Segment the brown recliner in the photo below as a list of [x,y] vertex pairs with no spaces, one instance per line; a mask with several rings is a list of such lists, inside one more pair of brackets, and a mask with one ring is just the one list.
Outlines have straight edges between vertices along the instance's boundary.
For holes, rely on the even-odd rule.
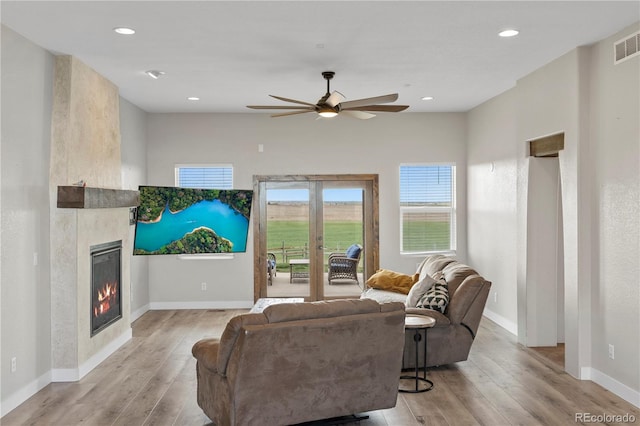
[[[451,257],[440,255],[430,255],[425,258],[418,268],[417,272],[432,275],[441,270],[448,285],[449,297],[449,302],[444,314],[430,309],[406,307],[407,314],[415,314],[429,316],[436,320],[435,326],[427,331],[427,367],[449,364],[466,360],[478,329],[491,286],[491,282],[487,281],[472,268],[459,262]],[[377,300],[406,300],[406,295],[368,288],[361,297]],[[415,366],[415,345],[412,331],[406,335],[404,361],[402,365],[406,368],[411,368]],[[419,345],[419,366],[422,367],[423,352],[422,345]]]
[[286,425],[393,407],[396,403],[404,340],[405,306],[401,303],[380,304],[372,300],[338,300],[324,302],[281,304],[269,306],[261,313],[250,313],[231,318],[220,339],[207,339],[197,342],[191,351],[197,360],[198,403],[205,413],[217,426],[238,425]]

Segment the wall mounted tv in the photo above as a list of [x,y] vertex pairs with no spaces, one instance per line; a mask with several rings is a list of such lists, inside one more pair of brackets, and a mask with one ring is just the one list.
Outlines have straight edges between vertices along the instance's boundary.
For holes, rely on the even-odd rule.
[[249,222],[253,191],[249,190],[222,190],[173,187],[139,186],[140,206],[138,206],[133,255],[167,255],[245,252],[249,228]]

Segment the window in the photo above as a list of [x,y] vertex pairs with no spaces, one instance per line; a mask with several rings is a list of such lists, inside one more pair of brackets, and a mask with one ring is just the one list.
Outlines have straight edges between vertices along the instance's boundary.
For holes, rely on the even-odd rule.
[[175,165],[175,185],[179,187],[194,188],[221,189],[233,189],[233,167],[229,164],[211,164],[209,165]]
[[455,165],[447,164],[442,165],[434,164],[400,165],[400,182],[401,254],[410,254],[454,251],[456,247],[455,174]]

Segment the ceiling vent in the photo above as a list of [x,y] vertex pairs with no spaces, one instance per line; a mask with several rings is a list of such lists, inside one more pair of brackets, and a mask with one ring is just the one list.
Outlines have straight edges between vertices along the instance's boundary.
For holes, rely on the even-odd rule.
[[614,45],[614,64],[618,64],[628,59],[640,54],[640,31],[633,34],[615,42]]

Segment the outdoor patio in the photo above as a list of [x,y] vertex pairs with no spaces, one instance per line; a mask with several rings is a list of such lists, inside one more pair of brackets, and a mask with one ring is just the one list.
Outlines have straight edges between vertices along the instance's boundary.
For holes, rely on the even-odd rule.
[[[267,291],[268,297],[304,297],[309,296],[309,278],[294,278],[290,283],[290,276],[289,272],[282,272],[278,271],[276,276],[272,279],[274,284],[267,286]],[[334,280],[330,286],[327,280],[327,275],[325,272],[324,277],[324,294],[325,298],[342,297],[348,297],[359,298],[362,292],[363,282],[363,278],[362,273],[358,273],[359,285],[354,280]]]

